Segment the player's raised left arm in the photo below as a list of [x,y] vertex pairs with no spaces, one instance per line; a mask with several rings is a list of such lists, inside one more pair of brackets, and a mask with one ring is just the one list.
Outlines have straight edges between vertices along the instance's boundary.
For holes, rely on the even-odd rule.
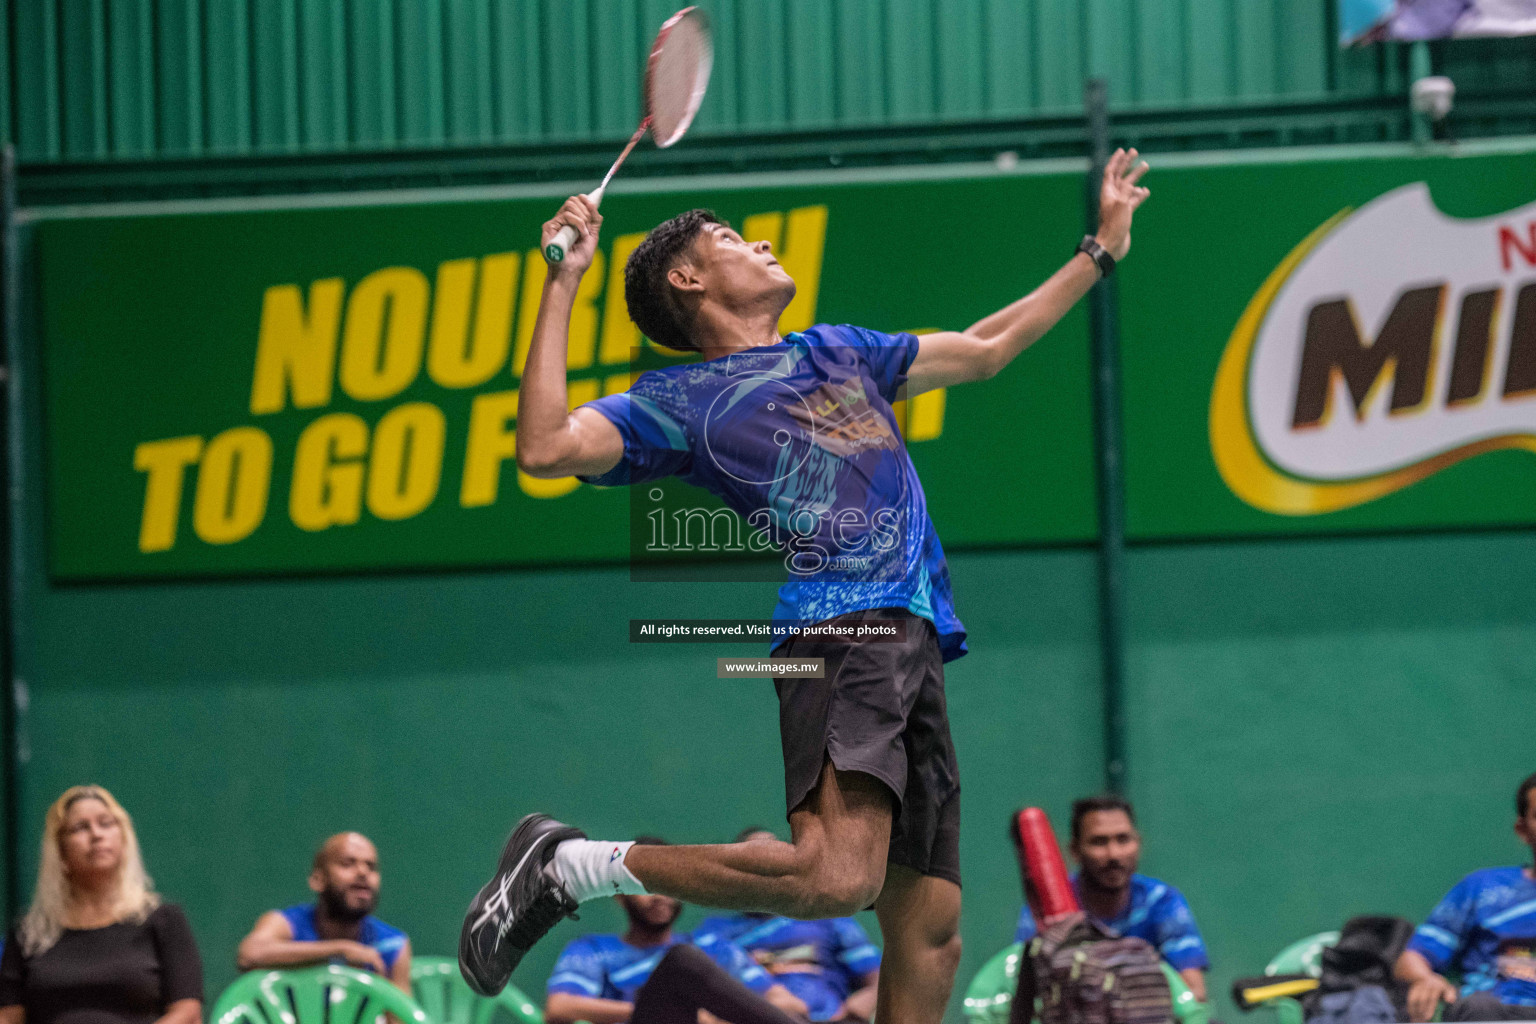
[[[920,336],[918,353],[908,372],[907,395],[992,377],[1052,327],[1089,291],[1099,278],[1099,269],[1090,256],[1079,252],[1037,289],[962,331],[937,332]],[[1129,253],[1132,214],[1151,193],[1137,183],[1149,166],[1138,158],[1138,151],[1119,149],[1107,161],[1100,198],[1100,223],[1095,239],[1118,262]]]

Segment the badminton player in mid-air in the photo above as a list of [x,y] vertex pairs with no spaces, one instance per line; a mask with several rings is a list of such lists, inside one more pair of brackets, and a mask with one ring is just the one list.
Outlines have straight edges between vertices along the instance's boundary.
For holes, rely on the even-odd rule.
[[648,337],[668,347],[699,351],[703,360],[642,373],[630,390],[569,410],[566,385],[567,331],[579,282],[594,256],[602,217],[587,196],[571,197],[542,229],[545,245],[568,225],[579,240],[548,272],[521,386],[517,455],[520,468],[538,477],[576,476],[600,485],[635,484],[674,475],[712,492],[785,551],[789,580],[780,590],[775,622],[898,628],[898,643],[795,636],[773,652],[793,659],[824,658],[823,679],[777,679],[791,840],[691,846],[653,846],[597,841],[540,813],[516,825],[493,876],[468,907],[459,956],[466,978],[483,994],[501,990],[527,949],[582,901],[617,894],[658,893],[705,906],[811,919],[844,916],[875,905],[885,945],[875,1017],[888,1024],[932,1024],[943,1017],[959,957],[959,781],[944,697],[943,663],[965,653],[964,630],[954,611],[946,562],[890,403],[906,396],[992,377],[1054,325],[1129,251],[1132,215],[1150,193],[1138,184],[1147,167],[1132,149],[1111,156],[1102,183],[1099,230],[1039,288],[962,331],[890,335],[859,327],[822,325],[781,338],[776,325],[797,288],[766,242],[749,242],[706,210],[685,212],[653,229],[625,265],[625,294],[631,318]]

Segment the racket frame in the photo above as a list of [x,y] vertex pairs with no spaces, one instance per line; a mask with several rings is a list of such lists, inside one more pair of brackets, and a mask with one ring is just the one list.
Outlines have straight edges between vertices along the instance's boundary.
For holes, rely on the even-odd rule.
[[[645,113],[637,129],[603,178],[599,186],[587,195],[596,204],[600,204],[608,184],[647,131],[654,127],[654,92],[657,69],[668,38],[681,24],[690,19],[697,25],[703,39],[703,48],[699,65],[694,74],[694,87],[683,116],[669,137],[661,139],[652,132],[653,141],[658,148],[667,148],[682,138],[692,123],[702,103],[712,71],[713,59],[713,42],[708,16],[695,5],[678,10],[664,22],[658,31],[647,59],[642,81],[642,101]],[[580,238],[574,226],[566,225],[544,248],[546,258],[555,263],[563,262],[568,251]]]

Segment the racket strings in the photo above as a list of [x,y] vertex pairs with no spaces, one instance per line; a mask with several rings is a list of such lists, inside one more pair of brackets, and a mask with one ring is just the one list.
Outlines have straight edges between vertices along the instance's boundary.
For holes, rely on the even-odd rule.
[[704,97],[712,65],[712,48],[707,23],[701,14],[690,12],[690,16],[681,17],[656,44],[648,66],[647,83],[647,103],[653,136],[657,147],[666,148],[682,136],[695,116]]

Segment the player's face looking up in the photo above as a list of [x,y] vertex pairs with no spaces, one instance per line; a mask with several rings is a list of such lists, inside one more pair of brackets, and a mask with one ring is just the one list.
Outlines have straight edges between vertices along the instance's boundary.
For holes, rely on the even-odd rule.
[[1139,862],[1140,836],[1128,815],[1121,810],[1089,811],[1083,818],[1079,838],[1073,843],[1072,852],[1080,864],[1084,878],[1097,889],[1118,890],[1128,886]]
[[705,224],[683,257],[667,274],[667,283],[680,292],[681,301],[696,304],[696,316],[712,305],[737,316],[766,312],[778,316],[795,295],[796,284],[775,258],[768,241],[747,242],[728,224]]

